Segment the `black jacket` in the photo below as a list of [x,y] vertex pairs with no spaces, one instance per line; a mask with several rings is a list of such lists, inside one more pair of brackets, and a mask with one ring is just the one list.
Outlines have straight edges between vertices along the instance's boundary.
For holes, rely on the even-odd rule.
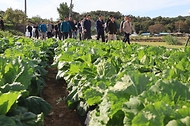
[[27,27],[29,32],[32,32],[32,27],[30,25]]
[[116,22],[112,22],[111,20],[108,24],[108,33],[111,34],[116,34],[117,31]]
[[89,20],[85,20],[83,26],[85,30],[86,28],[86,32],[91,32],[91,21]]
[[102,21],[98,20],[97,20],[96,24],[97,32],[104,32],[104,26],[103,25],[105,24],[103,20]]
[[70,25],[72,30],[75,30],[75,25],[73,21],[68,21]]

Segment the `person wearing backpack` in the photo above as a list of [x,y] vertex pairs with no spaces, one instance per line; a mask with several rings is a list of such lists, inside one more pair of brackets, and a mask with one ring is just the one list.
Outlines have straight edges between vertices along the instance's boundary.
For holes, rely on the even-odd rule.
[[134,27],[132,26],[131,19],[128,15],[126,18],[126,20],[123,24],[123,28],[122,26],[123,29],[122,29],[124,33],[124,37],[123,42],[128,42],[129,45],[130,43],[130,36],[133,30],[134,33],[136,33]]
[[127,16],[124,16],[124,20],[122,22],[121,20],[120,27],[120,33],[123,33],[123,25],[126,20],[127,20]]

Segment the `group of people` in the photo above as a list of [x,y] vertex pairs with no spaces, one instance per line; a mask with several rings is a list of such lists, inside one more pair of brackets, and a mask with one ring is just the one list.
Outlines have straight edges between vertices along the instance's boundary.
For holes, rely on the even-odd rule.
[[[96,22],[97,38],[97,40],[99,40],[101,36],[102,42],[113,40],[117,40],[117,36],[116,36],[118,32],[122,33],[124,35],[123,40],[123,42],[128,42],[129,45],[130,43],[130,35],[132,34],[132,30],[136,35],[136,32],[131,22],[131,18],[128,14],[128,16],[124,16],[124,20],[120,23],[120,26],[116,23],[115,18],[114,16],[110,15],[109,19],[106,22],[106,24],[103,20],[103,16],[101,15],[99,15],[99,17],[97,21]],[[106,35],[105,34],[107,33],[107,40],[105,39],[106,37],[105,37]]]
[[83,18],[85,19],[81,19],[81,20],[77,22],[76,20],[73,20],[71,16],[69,17],[65,17],[64,20],[61,19],[56,23],[55,28],[55,38],[59,37],[59,40],[63,40],[69,38],[67,37],[76,39],[79,33],[79,39],[82,40],[87,39],[91,39],[91,22],[90,15],[88,15]]
[[[30,36],[28,37],[35,37],[38,39],[40,35],[41,37],[41,39],[46,39],[46,37],[50,38],[53,37],[58,38],[56,39],[63,40],[69,38],[75,38],[75,40],[79,34],[79,40],[91,39],[91,26],[92,28],[91,16],[89,15],[85,15],[84,18],[77,22],[76,20],[73,20],[71,16],[69,17],[66,16],[63,21],[61,18],[59,21],[57,21],[55,25],[51,22],[45,23],[43,20],[39,25],[37,24],[32,27],[33,26],[28,25],[27,28],[27,32],[29,32]],[[96,22],[97,40],[102,39],[102,42],[113,40],[117,40],[116,34],[119,32],[123,33],[124,37],[123,38],[123,42],[128,42],[129,45],[130,43],[130,37],[129,37],[133,30],[135,33],[135,30],[132,25],[130,16],[124,16],[124,20],[121,22],[120,27],[115,21],[115,20],[114,16],[110,15],[109,19],[105,22],[103,20],[103,16],[101,15],[99,15],[98,19]],[[107,32],[107,39],[106,39],[105,35]]]
[[43,21],[42,20],[40,24],[36,23],[36,24],[32,26],[29,24],[27,25],[26,30],[26,36],[31,37],[29,38],[34,37],[38,39],[40,36],[42,40],[44,39],[45,41],[47,36],[49,38],[53,37],[53,33],[54,27],[53,22],[47,22],[47,24]]

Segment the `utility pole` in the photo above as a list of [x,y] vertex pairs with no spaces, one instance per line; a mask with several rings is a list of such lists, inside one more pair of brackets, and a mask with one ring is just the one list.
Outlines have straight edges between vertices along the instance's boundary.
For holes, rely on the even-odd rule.
[[69,17],[70,16],[72,16],[72,9],[73,5],[72,4],[72,0],[71,0],[70,5]]
[[27,15],[27,5],[26,0],[25,1],[25,15]]
[[[186,43],[185,46],[185,47],[189,45],[188,44],[190,39],[190,34],[188,34],[188,38]],[[188,12],[190,15],[190,10]]]
[[180,23],[182,22],[179,22],[178,30],[179,28],[178,32],[180,32],[181,28]]
[[26,18],[25,16],[23,20],[24,34],[26,31],[26,24],[27,12],[27,5],[26,0],[24,0],[24,8],[26,10],[24,10]]

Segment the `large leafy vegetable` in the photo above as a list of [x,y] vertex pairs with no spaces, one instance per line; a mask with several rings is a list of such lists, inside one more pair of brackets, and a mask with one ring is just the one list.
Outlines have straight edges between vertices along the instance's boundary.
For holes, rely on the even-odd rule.
[[[164,47],[141,46],[136,44],[127,45],[119,41],[115,41],[107,43],[99,43],[99,41],[83,41],[79,42],[74,40],[66,40],[66,41],[59,43],[57,48],[55,50],[55,56],[53,65],[56,65],[58,69],[57,79],[64,78],[67,82],[69,94],[67,98],[67,103],[69,108],[76,109],[82,116],[90,110],[90,120],[89,125],[94,126],[123,126],[121,125],[130,126],[135,126],[139,125],[146,126],[158,125],[160,126],[169,125],[167,126],[176,125],[189,125],[189,110],[188,110],[190,103],[190,63],[190,48],[188,47],[184,49],[168,49]],[[90,109],[95,107],[95,109]]]

